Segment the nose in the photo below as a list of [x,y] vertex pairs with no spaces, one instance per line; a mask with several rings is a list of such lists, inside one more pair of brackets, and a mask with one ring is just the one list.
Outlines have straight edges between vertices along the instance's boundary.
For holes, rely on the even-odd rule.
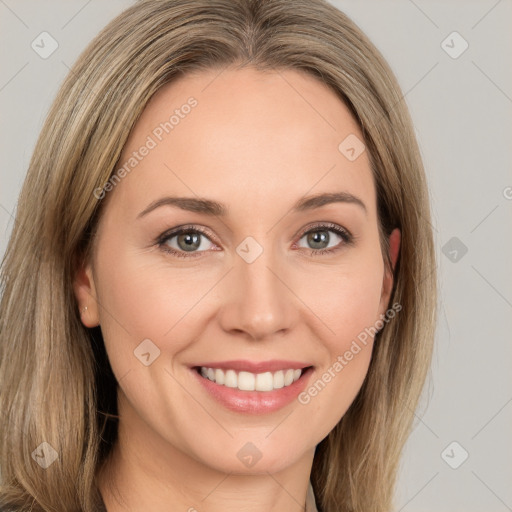
[[222,295],[225,299],[218,313],[221,326],[225,331],[234,334],[243,335],[250,340],[262,340],[283,334],[293,328],[299,317],[298,304],[300,303],[287,282],[289,277],[285,264],[272,255],[272,251],[264,250],[260,256],[250,264],[241,257],[236,257],[234,267],[230,273],[230,278],[224,283],[225,288]]

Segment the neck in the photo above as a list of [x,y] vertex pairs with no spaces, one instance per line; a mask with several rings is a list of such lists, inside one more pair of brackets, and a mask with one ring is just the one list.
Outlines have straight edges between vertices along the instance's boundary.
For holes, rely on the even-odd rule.
[[168,511],[172,504],[172,509],[193,512],[204,510],[211,512],[255,512],[300,511],[304,509],[314,453],[314,449],[308,452],[283,470],[273,473],[263,470],[253,474],[238,474],[228,471],[223,472],[192,457],[154,432],[125,401],[119,400],[119,425],[117,442],[106,463],[98,475],[99,488],[108,512],[121,512],[141,510],[156,512]]

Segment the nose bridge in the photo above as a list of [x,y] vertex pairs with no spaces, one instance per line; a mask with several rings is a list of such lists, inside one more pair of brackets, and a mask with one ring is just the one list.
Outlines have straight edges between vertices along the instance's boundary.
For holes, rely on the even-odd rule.
[[249,237],[238,246],[234,269],[231,273],[231,279],[221,318],[224,330],[231,330],[244,331],[253,339],[261,339],[290,328],[294,321],[295,317],[293,309],[297,307],[292,295],[283,282],[286,282],[286,275],[281,276],[283,265],[279,264],[277,251],[272,250],[270,246],[265,248],[253,238]]

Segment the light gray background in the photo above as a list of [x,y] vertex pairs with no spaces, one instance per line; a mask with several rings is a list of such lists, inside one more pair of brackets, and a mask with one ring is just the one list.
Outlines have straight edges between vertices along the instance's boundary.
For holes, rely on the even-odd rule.
[[[512,0],[445,1],[409,0],[335,0],[331,2],[349,15],[365,31],[387,59],[397,75],[413,117],[430,184],[437,249],[440,292],[440,311],[433,367],[403,460],[397,492],[397,510],[408,512],[432,511],[495,512],[512,511],[512,347],[510,334],[512,330],[512,174],[511,170],[512,116]],[[126,0],[22,0],[0,0],[0,111],[1,119],[0,256],[5,251],[18,195],[39,130],[56,90],[81,50],[110,19],[133,2]],[[31,47],[31,43],[42,31],[48,31],[60,46],[48,59],[42,59]],[[440,44],[455,30],[470,44],[467,50],[454,60]],[[447,39],[454,52],[461,48],[461,40]],[[456,470],[449,466],[459,463],[465,450],[470,456]],[[461,244],[468,248],[462,256]]]

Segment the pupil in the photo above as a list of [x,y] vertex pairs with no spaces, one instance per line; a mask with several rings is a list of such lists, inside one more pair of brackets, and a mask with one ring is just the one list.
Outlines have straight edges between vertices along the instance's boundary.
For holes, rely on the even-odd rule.
[[[328,243],[329,239],[329,236],[328,231],[316,231],[318,232],[311,233],[308,238],[309,238],[308,242],[310,242],[314,244],[314,245],[317,244]],[[325,248],[323,247],[313,247],[316,248]]]
[[[199,239],[199,235],[192,233],[188,233],[178,236],[178,242],[180,247],[186,251],[191,251],[198,248],[200,244]],[[181,244],[182,240],[186,245],[182,246]]]

